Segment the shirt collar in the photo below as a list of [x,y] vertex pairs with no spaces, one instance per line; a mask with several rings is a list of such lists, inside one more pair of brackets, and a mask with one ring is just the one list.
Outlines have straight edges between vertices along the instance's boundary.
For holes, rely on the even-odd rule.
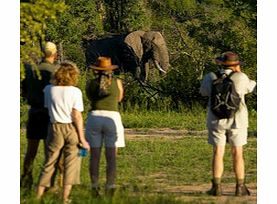
[[224,73],[228,75],[231,74],[232,70],[230,69],[220,69],[220,73],[223,74],[224,74]]

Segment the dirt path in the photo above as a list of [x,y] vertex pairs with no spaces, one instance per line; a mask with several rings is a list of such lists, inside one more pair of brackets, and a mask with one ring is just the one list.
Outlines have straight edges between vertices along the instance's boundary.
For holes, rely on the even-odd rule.
[[[157,179],[156,184],[154,190],[149,193],[168,194],[173,196],[177,198],[176,199],[184,201],[188,203],[201,203],[205,204],[212,203],[219,204],[223,203],[234,204],[240,203],[255,204],[257,203],[257,187],[256,183],[248,183],[247,185],[251,192],[251,196],[237,197],[235,195],[235,184],[225,183],[222,184],[223,191],[223,195],[219,197],[210,196],[206,194],[206,191],[210,189],[211,185],[210,183],[204,184],[180,185],[171,186],[167,182]],[[128,140],[143,140],[147,139],[160,137],[168,139],[179,139],[185,137],[191,136],[200,137],[207,137],[207,131],[195,131],[181,130],[177,130],[166,128],[159,129],[125,129],[125,135]],[[254,138],[255,134],[252,134],[252,138]]]
[[157,186],[157,190],[156,190],[152,193],[169,194],[175,197],[177,198],[175,199],[181,200],[186,202],[197,203],[219,203],[217,204],[224,203],[234,204],[241,203],[253,204],[257,203],[257,187],[255,183],[253,183],[247,184],[252,195],[248,196],[238,197],[235,196],[235,184],[224,184],[223,182],[222,186],[223,190],[223,195],[219,197],[210,196],[206,194],[206,191],[210,189],[210,184],[202,184],[194,185],[196,184],[189,185],[171,186],[167,186],[163,185]]
[[128,136],[167,136],[203,136],[207,135],[207,131],[206,130],[200,131],[192,131],[183,129],[179,129],[161,128],[157,128],[145,129],[141,128],[137,129],[131,129],[125,128],[125,134]]
[[[175,129],[167,128],[152,128],[146,129],[142,128],[134,129],[125,128],[125,132],[126,136],[132,138],[138,136],[175,136],[179,137],[194,136],[198,137],[199,136],[207,136],[208,133],[207,130],[196,131],[196,130]],[[251,137],[256,137],[256,132],[248,132],[248,136]]]

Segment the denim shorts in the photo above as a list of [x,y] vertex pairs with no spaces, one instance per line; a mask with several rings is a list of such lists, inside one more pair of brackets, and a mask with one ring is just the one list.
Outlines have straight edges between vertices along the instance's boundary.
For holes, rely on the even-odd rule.
[[86,138],[92,148],[100,147],[103,145],[106,147],[125,147],[124,129],[121,118],[120,113],[115,111],[97,110],[95,110],[88,113],[88,116],[86,124]]

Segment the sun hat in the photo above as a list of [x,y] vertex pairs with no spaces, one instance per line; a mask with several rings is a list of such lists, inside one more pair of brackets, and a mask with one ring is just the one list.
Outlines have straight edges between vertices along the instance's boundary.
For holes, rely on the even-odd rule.
[[52,55],[56,53],[57,52],[57,48],[55,44],[52,42],[46,42],[44,49],[44,52],[49,55]]
[[239,61],[239,57],[236,53],[229,51],[224,53],[223,52],[222,56],[216,58],[215,61],[217,64],[225,66],[232,66],[241,65],[242,63],[243,62]]
[[92,65],[90,65],[90,68],[97,70],[106,71],[117,69],[119,67],[116,65],[112,65],[111,58],[107,57],[100,56],[102,57],[98,57],[96,64]]

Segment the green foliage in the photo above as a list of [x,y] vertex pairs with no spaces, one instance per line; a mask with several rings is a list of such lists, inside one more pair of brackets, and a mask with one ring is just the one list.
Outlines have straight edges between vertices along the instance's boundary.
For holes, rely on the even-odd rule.
[[24,68],[23,64],[25,63],[36,64],[39,58],[42,56],[41,51],[41,45],[44,41],[45,37],[45,31],[47,27],[47,23],[52,21],[56,22],[57,19],[56,16],[65,9],[65,4],[61,2],[55,3],[50,0],[35,0],[37,1],[23,2],[20,3],[20,41],[21,45],[20,54],[20,65],[21,79],[25,78],[24,72]]
[[[159,30],[165,38],[169,50],[171,67],[166,76],[162,78],[156,73],[149,77],[148,86],[143,88],[139,83],[131,80],[126,76],[124,81],[125,91],[125,97],[123,103],[123,109],[136,106],[141,109],[154,110],[178,110],[184,107],[191,107],[195,104],[206,105],[206,99],[199,95],[199,87],[204,74],[217,69],[213,59],[223,52],[230,50],[238,53],[244,64],[241,69],[252,79],[257,80],[257,63],[256,22],[257,18],[256,7],[257,2],[250,0],[236,0],[232,1],[222,0],[123,0],[116,1],[106,0],[94,0],[90,1],[80,0],[64,1],[63,8],[58,0],[53,0],[53,10],[49,9],[49,1],[39,1],[32,3],[22,3],[21,20],[21,41],[26,43],[21,50],[21,62],[26,61],[26,56],[30,57],[30,53],[40,53],[37,35],[63,46],[60,54],[66,59],[73,60],[83,71],[85,67],[85,58],[83,50],[82,39],[90,39],[99,38],[108,33],[124,33],[140,29],[145,30]],[[256,110],[256,96],[249,96],[247,100],[250,110]],[[38,22],[34,20],[36,15],[45,19]],[[28,36],[31,41],[25,40],[24,36]],[[51,16],[57,21],[51,21]],[[34,24],[25,24],[30,21]],[[62,12],[66,6],[66,11]],[[24,29],[28,27],[33,29]]]
[[150,10],[146,8],[145,1],[143,0],[135,0],[131,1],[130,2],[130,6],[126,6],[126,15],[122,21],[124,25],[124,30],[130,32],[138,30],[149,30],[152,22],[151,21],[151,14]]
[[116,0],[118,1],[105,0],[105,9],[106,13],[105,18],[105,30],[109,32],[113,32],[117,33],[128,32],[138,30],[147,30],[150,28],[151,22],[151,13],[149,9],[147,8],[145,0]]
[[28,107],[27,102],[22,98],[24,97],[20,97],[20,127],[26,127],[26,125],[28,118]]
[[59,15],[59,21],[54,23],[49,23],[46,35],[47,35],[47,39],[52,41],[60,45],[60,54],[64,60],[67,59],[73,61],[77,64],[79,68],[84,69],[85,65],[85,57],[82,44],[82,40],[85,39],[94,38],[95,36],[103,34],[103,27],[101,18],[101,14],[98,12],[98,8],[97,1],[75,0],[66,1],[67,9],[63,13]]
[[[203,75],[211,71],[215,71],[216,67],[213,61],[214,58],[223,52],[231,50],[238,53],[244,63],[242,70],[252,79],[256,80],[257,68],[256,30],[256,26],[252,24],[256,21],[256,1],[232,1],[214,0],[192,1],[185,7],[177,7],[176,4],[184,2],[171,0],[163,1],[157,1],[153,0],[150,5],[153,10],[153,23],[152,27],[158,28],[162,28],[170,51],[170,58],[171,69],[162,85],[164,90],[171,95],[173,100],[177,100],[186,105],[193,103],[199,103],[203,104],[199,95],[199,86]],[[249,97],[248,103],[250,109],[255,109],[256,105],[256,97]]]

